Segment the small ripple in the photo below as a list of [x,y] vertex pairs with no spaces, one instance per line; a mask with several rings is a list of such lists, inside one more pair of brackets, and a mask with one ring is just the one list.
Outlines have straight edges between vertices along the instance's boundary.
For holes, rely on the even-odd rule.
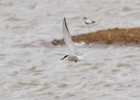
[[114,69],[110,72],[115,73],[121,72],[120,71],[120,69]]
[[132,66],[127,63],[120,63],[115,66],[120,67],[130,67]]

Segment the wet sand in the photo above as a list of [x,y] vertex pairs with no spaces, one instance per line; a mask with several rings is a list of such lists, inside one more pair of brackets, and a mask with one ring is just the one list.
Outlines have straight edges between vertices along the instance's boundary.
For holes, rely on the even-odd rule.
[[[95,32],[88,33],[75,36],[72,36],[72,40],[77,43],[85,42],[87,44],[92,43],[107,44],[121,44],[128,45],[128,44],[132,45],[136,45],[140,44],[140,28],[131,28],[125,29],[113,28],[115,29],[102,30]],[[63,39],[59,40],[54,39],[52,42],[52,44],[57,45],[63,45],[64,43]]]

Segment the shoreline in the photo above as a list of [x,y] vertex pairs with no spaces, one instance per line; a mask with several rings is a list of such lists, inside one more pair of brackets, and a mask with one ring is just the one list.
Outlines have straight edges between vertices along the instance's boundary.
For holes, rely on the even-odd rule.
[[[140,43],[140,28],[113,28],[115,29],[100,30],[96,32],[86,33],[80,35],[74,36],[72,36],[72,38],[73,42],[80,43],[85,42],[87,44],[91,43],[102,44],[116,44],[123,45],[121,44],[128,45],[126,44],[135,45],[139,45]],[[51,43],[54,45],[63,45],[64,43],[63,39],[58,40],[54,39]]]

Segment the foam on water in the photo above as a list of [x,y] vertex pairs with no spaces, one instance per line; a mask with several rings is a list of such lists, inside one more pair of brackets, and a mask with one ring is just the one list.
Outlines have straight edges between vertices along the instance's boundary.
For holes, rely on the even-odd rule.
[[[77,63],[59,60],[65,55],[68,54],[67,48],[64,46],[53,46],[49,43],[52,39],[57,38],[62,38],[62,23],[63,17],[67,17],[68,26],[72,35],[75,35],[88,32],[88,28],[84,26],[82,18],[85,16],[99,22],[99,25],[95,26],[90,29],[93,31],[110,28],[119,27],[139,27],[140,23],[138,19],[140,12],[140,0],[131,1],[133,0],[80,0],[71,0],[67,1],[59,0],[55,1],[51,0],[10,0],[6,1],[2,0],[0,2],[0,31],[0,96],[0,100],[70,100],[74,99],[79,100],[138,100],[140,97],[140,84],[139,86],[140,81],[139,77],[140,67],[139,69],[140,63],[140,48],[133,46],[120,46],[97,45],[93,44],[93,45],[83,56],[88,59],[88,62],[79,62]],[[78,48],[82,47],[82,44],[78,45]]]

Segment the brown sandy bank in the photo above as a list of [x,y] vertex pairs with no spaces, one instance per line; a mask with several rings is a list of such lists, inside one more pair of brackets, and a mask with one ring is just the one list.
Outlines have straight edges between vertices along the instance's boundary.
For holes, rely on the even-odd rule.
[[[140,44],[140,28],[135,28],[123,29],[113,28],[115,29],[101,30],[96,32],[86,33],[88,34],[83,34],[75,36],[72,36],[72,40],[77,43],[85,42],[86,44],[93,43],[108,44],[133,44],[131,45],[135,44],[133,45],[138,44]],[[63,45],[64,43],[63,39],[59,40],[54,39],[52,42],[53,45]]]

